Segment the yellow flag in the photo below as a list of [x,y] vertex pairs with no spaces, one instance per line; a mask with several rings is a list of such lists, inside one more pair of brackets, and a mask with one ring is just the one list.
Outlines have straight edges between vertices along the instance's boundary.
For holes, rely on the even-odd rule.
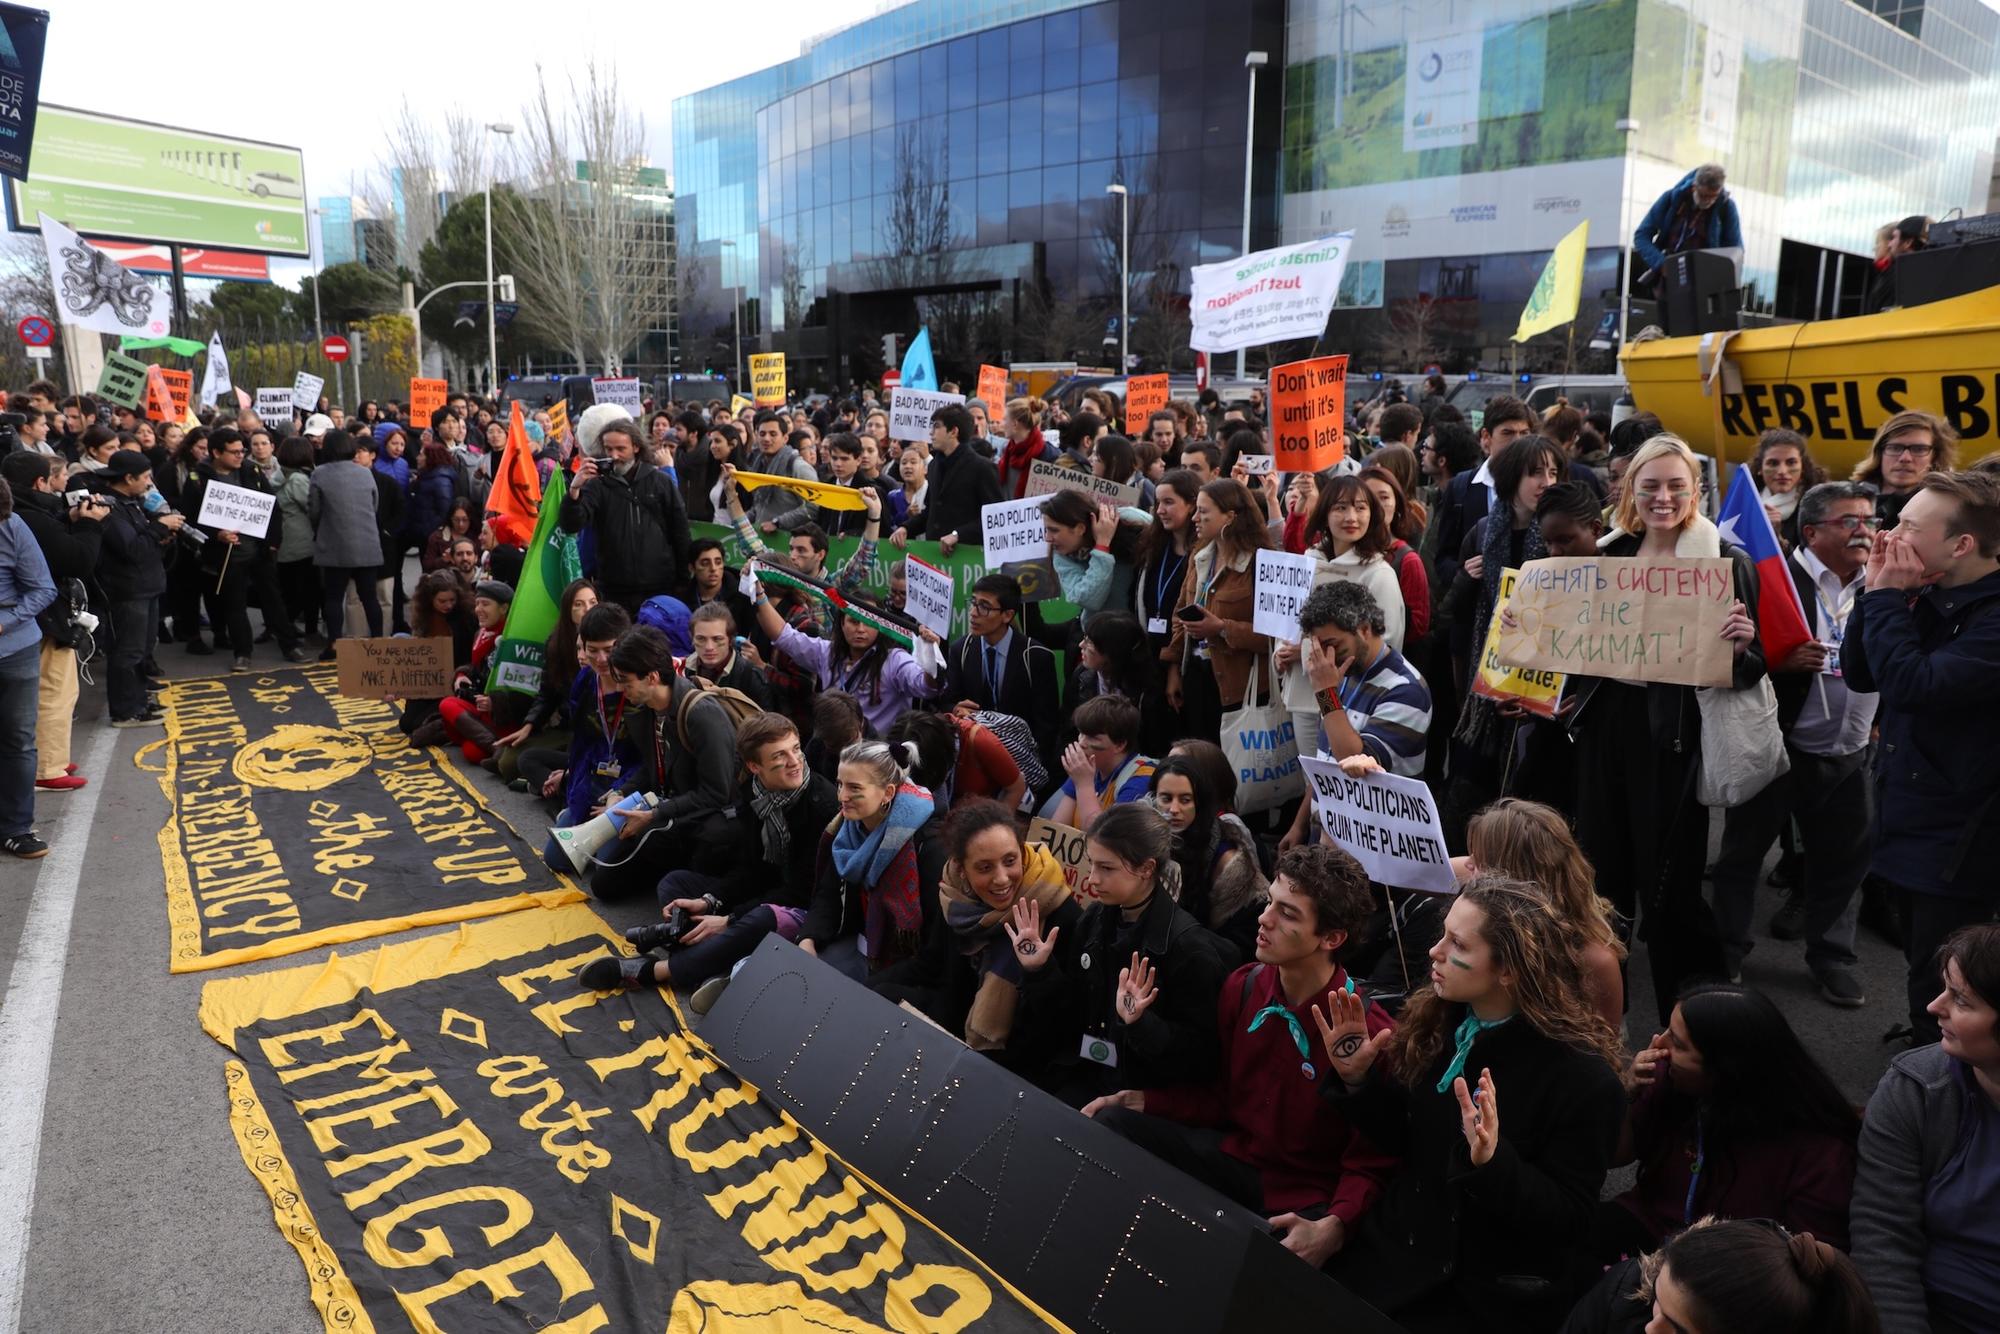
[[1523,310],[1513,341],[1520,342],[1534,335],[1569,323],[1576,318],[1582,283],[1589,227],[1587,218],[1557,244]]
[[742,472],[736,472],[735,479],[743,488],[751,490],[764,486],[775,486],[794,492],[807,500],[829,509],[859,511],[865,509],[864,499],[858,490],[840,485],[804,481],[789,477]]

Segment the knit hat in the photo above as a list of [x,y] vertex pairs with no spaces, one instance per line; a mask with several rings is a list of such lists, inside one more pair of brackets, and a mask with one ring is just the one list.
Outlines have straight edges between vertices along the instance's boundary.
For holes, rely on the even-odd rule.
[[475,597],[482,597],[501,604],[510,604],[515,597],[514,589],[504,581],[488,579],[479,581],[475,587]]

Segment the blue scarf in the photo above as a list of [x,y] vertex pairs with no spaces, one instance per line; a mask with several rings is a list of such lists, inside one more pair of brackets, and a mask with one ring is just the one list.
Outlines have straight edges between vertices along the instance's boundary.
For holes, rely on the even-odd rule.
[[883,956],[895,941],[913,946],[921,928],[921,902],[913,835],[937,812],[934,800],[925,788],[905,781],[896,791],[885,819],[871,832],[858,821],[842,820],[834,834],[830,852],[836,872],[844,882],[858,883],[863,891],[863,937],[866,956],[877,966],[890,961]]
[[1493,1021],[1483,1021],[1469,1010],[1455,1032],[1455,1051],[1453,1057],[1436,1085],[1436,1091],[1442,1093],[1450,1091],[1454,1081],[1462,1074],[1473,1043],[1481,1033],[1506,1023],[1513,1016]]

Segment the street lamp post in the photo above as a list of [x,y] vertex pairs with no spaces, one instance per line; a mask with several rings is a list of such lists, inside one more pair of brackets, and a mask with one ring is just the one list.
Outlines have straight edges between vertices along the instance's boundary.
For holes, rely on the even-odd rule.
[[[485,194],[485,271],[489,334],[489,396],[497,393],[497,305],[494,281],[492,223],[492,195],[496,184],[497,164],[489,157],[489,177]],[[513,127],[506,123],[489,123],[484,127],[490,133],[508,136],[513,135]]]
[[1129,328],[1129,194],[1126,186],[1121,183],[1113,183],[1106,186],[1106,193],[1118,197],[1121,215],[1120,272],[1119,375],[1129,374],[1130,362],[1128,350]]
[[[742,303],[740,285],[730,284],[732,291],[732,311],[735,345],[735,372],[732,388],[734,392],[740,393],[742,386],[742,358],[741,311]],[[735,240],[725,239],[720,241],[720,247],[733,252],[738,248]],[[734,259],[732,254],[732,268]]]
[[[1250,253],[1251,239],[1252,184],[1254,155],[1254,126],[1257,71],[1268,63],[1268,53],[1263,51],[1250,51],[1245,54],[1244,65],[1248,73],[1248,109],[1246,119],[1246,137],[1243,196],[1242,237],[1241,252],[1246,256]],[[1236,360],[1236,377],[1239,381],[1247,378],[1247,349],[1238,348]]]
[[1620,315],[1618,337],[1618,351],[1614,359],[1621,356],[1627,341],[1631,290],[1634,276],[1632,272],[1632,237],[1634,225],[1629,215],[1630,179],[1634,166],[1633,147],[1641,123],[1635,119],[1621,118],[1614,127],[1624,135],[1624,152],[1621,167],[1621,187],[1620,216],[1623,262],[1621,270]]

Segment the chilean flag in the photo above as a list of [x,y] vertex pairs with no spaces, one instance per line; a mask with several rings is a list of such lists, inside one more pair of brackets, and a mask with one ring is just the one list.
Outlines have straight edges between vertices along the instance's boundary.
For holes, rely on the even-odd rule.
[[1724,541],[1743,547],[1757,569],[1759,585],[1757,616],[1760,639],[1767,665],[1776,664],[1794,648],[1813,639],[1782,547],[1763,506],[1749,467],[1741,464],[1719,515],[1719,532]]

